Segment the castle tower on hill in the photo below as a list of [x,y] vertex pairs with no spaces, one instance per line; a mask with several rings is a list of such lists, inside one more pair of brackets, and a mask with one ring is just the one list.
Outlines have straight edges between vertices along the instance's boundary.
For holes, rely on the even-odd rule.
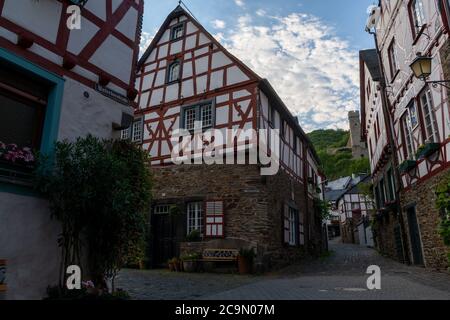
[[349,111],[348,115],[350,130],[350,134],[349,145],[352,149],[353,158],[359,158],[368,157],[368,152],[367,147],[365,143],[361,138],[361,126],[360,115],[359,111]]

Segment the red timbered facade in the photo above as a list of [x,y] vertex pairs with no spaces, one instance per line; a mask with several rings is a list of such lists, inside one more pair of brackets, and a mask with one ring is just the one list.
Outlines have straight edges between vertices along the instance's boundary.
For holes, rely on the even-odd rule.
[[[300,254],[311,242],[321,242],[321,228],[314,211],[314,199],[321,196],[319,190],[322,179],[318,169],[318,159],[313,148],[299,124],[297,119],[293,117],[267,80],[261,78],[230,53],[188,13],[180,5],[169,15],[139,62],[136,86],[139,93],[136,102],[138,106],[135,117],[144,127],[126,131],[125,136],[142,135],[142,147],[149,152],[155,181],[155,205],[153,209],[152,223],[154,231],[153,248],[153,263],[158,264],[165,263],[167,259],[190,250],[185,238],[194,230],[198,230],[203,240],[195,249],[214,247],[234,248],[253,247],[258,251],[258,262],[265,266],[280,263]],[[208,165],[203,161],[195,165],[176,165],[172,156],[174,146],[173,133],[180,129],[192,131],[196,126],[203,131],[210,129],[222,133],[223,142],[214,141],[220,156],[232,155],[235,159],[237,151],[254,149],[260,141],[259,133],[267,129],[266,141],[271,130],[280,130],[280,171],[274,176],[262,177],[260,164],[220,164]],[[258,206],[257,202],[272,194],[279,197]],[[204,139],[198,149],[203,152],[212,140]],[[171,208],[180,213],[169,220]],[[235,129],[235,135],[230,137],[229,129]],[[245,133],[249,128],[254,130],[252,134]]]
[[415,77],[410,66],[418,54],[432,58],[432,72],[427,80],[434,81],[450,79],[448,53],[448,14],[449,5],[448,1],[434,1],[414,0],[393,2],[380,1],[380,18],[375,28],[378,50],[368,50],[361,52],[361,107],[365,129],[364,138],[368,141],[375,195],[378,211],[376,218],[380,223],[375,237],[378,246],[382,251],[401,261],[436,268],[445,268],[449,265],[446,257],[448,250],[445,246],[436,228],[443,213],[436,209],[434,203],[436,185],[444,178],[450,167],[450,117],[448,91],[444,86],[431,84]]

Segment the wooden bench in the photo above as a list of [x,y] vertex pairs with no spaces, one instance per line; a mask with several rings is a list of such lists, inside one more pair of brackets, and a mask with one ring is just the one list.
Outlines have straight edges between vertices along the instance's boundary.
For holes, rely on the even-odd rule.
[[239,250],[233,249],[204,249],[202,256],[202,261],[207,262],[236,262],[239,254]]

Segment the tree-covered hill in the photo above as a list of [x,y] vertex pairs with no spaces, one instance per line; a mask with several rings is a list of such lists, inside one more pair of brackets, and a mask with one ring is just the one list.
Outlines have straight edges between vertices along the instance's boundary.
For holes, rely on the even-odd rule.
[[370,169],[369,159],[365,158],[357,159],[352,159],[352,152],[350,148],[347,148],[348,141],[350,137],[350,133],[348,131],[340,130],[330,130],[317,130],[310,133],[308,135],[312,142],[322,163],[323,170],[329,180],[334,180],[341,177],[348,176],[354,173],[369,173]]

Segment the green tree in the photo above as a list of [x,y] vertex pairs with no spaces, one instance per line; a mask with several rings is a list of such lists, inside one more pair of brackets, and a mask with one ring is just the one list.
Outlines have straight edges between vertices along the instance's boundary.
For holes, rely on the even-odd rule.
[[147,155],[138,147],[130,142],[124,141],[100,140],[89,135],[85,138],[80,138],[73,142],[57,142],[55,148],[55,157],[53,162],[40,157],[37,178],[37,186],[49,199],[52,216],[61,222],[62,232],[59,238],[59,244],[62,249],[62,256],[60,286],[63,287],[66,267],[72,264],[81,265],[86,256],[91,278],[98,287],[106,287],[106,279],[111,279],[114,287],[114,280],[117,273],[130,258],[143,253],[142,247],[145,237],[147,212],[150,204],[151,186]]

